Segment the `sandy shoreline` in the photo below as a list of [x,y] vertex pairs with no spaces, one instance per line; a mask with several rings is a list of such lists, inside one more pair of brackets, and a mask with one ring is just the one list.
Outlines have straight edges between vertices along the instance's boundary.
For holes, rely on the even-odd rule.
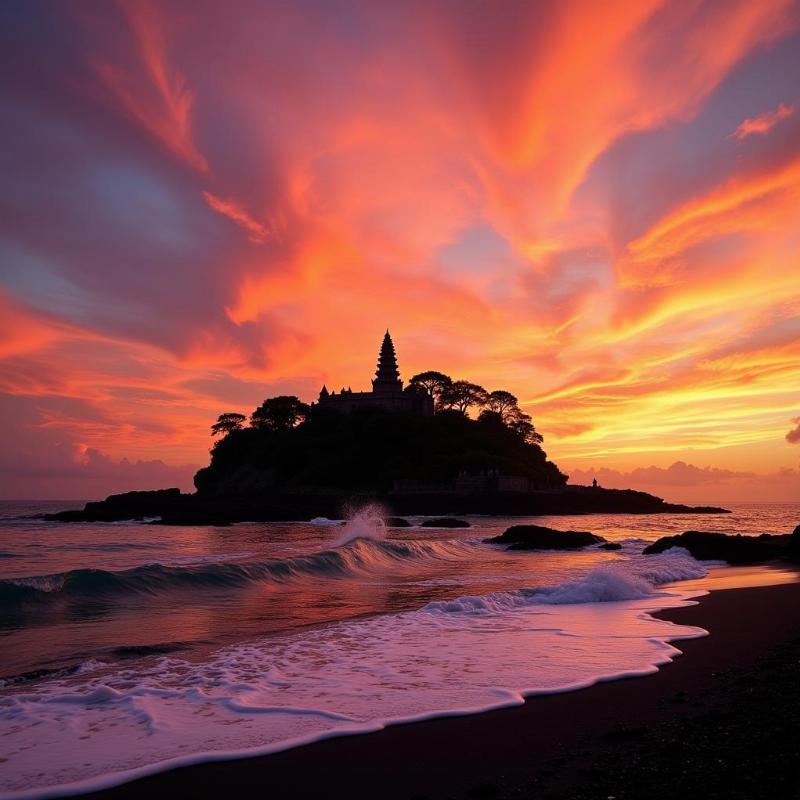
[[[756,681],[764,669],[763,656],[800,637],[800,583],[714,591],[694,606],[662,612],[656,615],[677,623],[705,627],[711,636],[675,643],[685,654],[652,676],[612,681],[570,693],[533,697],[520,707],[470,716],[447,718],[391,727],[378,733],[332,739],[274,755],[181,768],[83,797],[123,800],[154,792],[183,796],[216,798],[226,793],[263,789],[274,797],[422,798],[531,796],[568,797],[591,782],[603,782],[603,768],[596,765],[599,755],[606,761],[635,751],[640,732],[683,722],[694,723],[717,704],[739,705],[728,683],[741,680],[742,670]],[[616,797],[635,797],[622,791]]]

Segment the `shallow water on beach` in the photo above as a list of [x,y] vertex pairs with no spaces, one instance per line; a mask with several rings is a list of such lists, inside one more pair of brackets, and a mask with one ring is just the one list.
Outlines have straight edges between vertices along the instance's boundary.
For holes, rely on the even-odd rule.
[[[564,690],[615,677],[652,672],[679,652],[668,642],[705,633],[652,618],[648,612],[689,602],[714,582],[695,583],[716,566],[697,562],[682,550],[642,557],[642,547],[661,536],[695,529],[752,535],[790,532],[800,521],[800,505],[737,506],[730,515],[596,515],[510,519],[470,517],[470,529],[377,528],[369,514],[348,521],[242,524],[229,527],[166,527],[136,523],[60,524],[19,518],[54,506],[0,503],[0,733],[5,761],[0,763],[0,793],[40,796],[57,785],[78,791],[111,784],[170,765],[281,749],[326,736],[379,729],[390,722],[518,704],[524,694]],[[623,545],[620,551],[512,552],[481,541],[525,520],[562,529],[589,530]],[[719,569],[719,586],[746,584],[745,573]]]

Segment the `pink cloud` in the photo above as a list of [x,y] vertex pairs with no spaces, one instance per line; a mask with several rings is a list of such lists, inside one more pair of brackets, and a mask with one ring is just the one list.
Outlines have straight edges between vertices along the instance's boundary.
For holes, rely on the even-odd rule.
[[46,453],[34,454],[18,451],[10,454],[14,458],[0,460],[0,482],[2,486],[2,499],[101,499],[110,494],[134,490],[147,490],[177,486],[184,491],[193,491],[193,477],[198,465],[168,465],[159,459],[143,460],[115,459],[96,449],[83,446],[65,445],[53,448]]
[[700,467],[679,460],[666,467],[652,466],[625,471],[603,467],[571,470],[569,483],[588,486],[595,477],[602,487],[617,489],[634,489],[655,494],[669,501],[696,504],[723,503],[735,504],[758,498],[758,502],[794,502],[800,494],[800,470],[786,468],[765,474],[714,467]]
[[232,221],[247,231],[250,235],[249,239],[255,243],[262,243],[267,239],[269,232],[266,226],[256,220],[236,201],[223,199],[207,191],[203,191],[203,196],[211,208]]
[[789,105],[781,103],[776,109],[744,120],[737,128],[733,135],[737,139],[741,140],[754,134],[765,134],[781,121],[793,115],[796,109],[796,105]]
[[792,421],[796,426],[788,432],[785,437],[786,441],[791,444],[800,444],[800,417],[795,417]]

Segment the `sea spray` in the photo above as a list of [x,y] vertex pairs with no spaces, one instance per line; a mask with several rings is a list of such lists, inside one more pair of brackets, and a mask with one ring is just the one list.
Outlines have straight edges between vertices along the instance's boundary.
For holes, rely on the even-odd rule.
[[387,513],[385,509],[378,504],[369,504],[357,509],[349,510],[344,528],[341,534],[334,543],[334,547],[342,547],[357,539],[368,539],[376,541],[380,541],[386,538],[386,529],[385,520]]

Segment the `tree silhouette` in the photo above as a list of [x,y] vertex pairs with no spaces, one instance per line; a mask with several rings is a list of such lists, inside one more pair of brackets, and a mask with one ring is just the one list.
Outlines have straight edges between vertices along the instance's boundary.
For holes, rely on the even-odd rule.
[[227,435],[232,431],[242,429],[247,419],[245,415],[234,412],[228,412],[220,415],[215,423],[211,427],[212,435],[215,436],[222,434]]
[[541,445],[544,440],[542,435],[535,430],[531,416],[523,412],[516,406],[505,421],[505,423],[509,428],[517,433],[523,441],[529,444]]
[[453,383],[452,379],[447,375],[443,373],[435,371],[426,371],[413,376],[408,383],[412,386],[424,389],[434,401],[435,405],[439,407],[442,392]]
[[466,415],[469,408],[476,406],[481,407],[487,404],[488,394],[484,388],[477,384],[462,380],[456,380],[442,389],[440,396],[440,403],[443,408],[455,409]]
[[518,402],[517,397],[505,390],[497,390],[489,393],[486,406],[489,410],[499,414],[504,423],[518,408],[517,404]]
[[290,429],[306,419],[311,408],[295,396],[278,396],[273,398],[268,398],[251,414],[251,424],[253,428],[276,431]]
[[523,412],[515,405],[505,413],[505,418],[500,412],[487,408],[480,413],[477,421],[487,426],[504,427],[514,432],[524,443],[539,445],[543,442],[543,436],[535,430],[531,417]]
[[315,407],[305,422],[284,430],[248,427],[216,441],[210,465],[198,472],[195,482],[201,494],[256,496],[263,499],[265,492],[338,493],[349,496],[363,492],[389,493],[399,479],[429,483],[447,483],[463,472],[474,475],[487,470],[497,470],[504,475],[528,476],[539,487],[562,486],[567,480],[541,449],[501,422],[496,412],[487,411],[475,420],[456,410],[446,410],[431,416],[370,407],[347,413]]
[[493,427],[496,429],[506,427],[501,416],[498,412],[487,409],[482,410],[477,419],[478,422],[486,426]]

